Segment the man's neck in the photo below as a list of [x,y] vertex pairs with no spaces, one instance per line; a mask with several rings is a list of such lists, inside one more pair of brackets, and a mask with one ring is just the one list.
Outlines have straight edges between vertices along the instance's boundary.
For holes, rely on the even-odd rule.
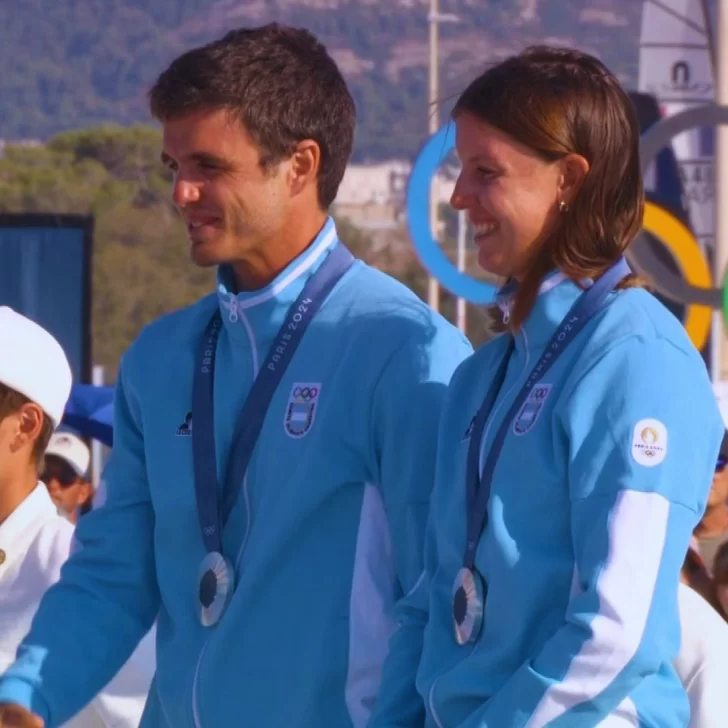
[[260,250],[243,260],[232,263],[231,266],[237,291],[254,291],[263,288],[272,282],[286,267],[309,247],[320,233],[326,222],[328,214],[320,212],[303,222],[299,222],[283,231],[273,240],[262,246]]
[[718,506],[708,508],[695,531],[695,535],[699,538],[707,538],[719,536],[728,530],[728,509],[722,504]]
[[0,481],[0,524],[2,524],[23,502],[33,491],[38,483],[37,474],[34,469],[30,469],[26,472],[18,475],[12,475],[5,479]]

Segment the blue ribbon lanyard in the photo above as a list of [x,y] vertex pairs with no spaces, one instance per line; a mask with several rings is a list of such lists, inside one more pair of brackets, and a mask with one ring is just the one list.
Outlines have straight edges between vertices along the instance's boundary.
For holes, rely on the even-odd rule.
[[479,466],[481,443],[484,430],[506,376],[507,366],[515,345],[512,338],[500,364],[493,382],[476,417],[473,427],[467,457],[466,486],[467,524],[466,544],[463,564],[465,568],[475,571],[475,554],[480,537],[487,524],[487,512],[494,471],[511,422],[532,390],[586,324],[603,306],[608,295],[631,271],[623,257],[616,263],[579,297],[559,326],[513,402],[502,423],[489,450],[481,476]]
[[197,507],[203,541],[208,553],[222,553],[222,530],[236,502],[271,400],[309,325],[333,288],[354,263],[354,258],[344,245],[337,243],[317,272],[310,278],[299,297],[290,308],[265,361],[255,380],[243,406],[237,422],[221,500],[218,493],[218,488],[214,426],[214,379],[217,344],[223,321],[218,308],[207,326],[200,347],[194,376],[192,409],[193,417],[193,462]]

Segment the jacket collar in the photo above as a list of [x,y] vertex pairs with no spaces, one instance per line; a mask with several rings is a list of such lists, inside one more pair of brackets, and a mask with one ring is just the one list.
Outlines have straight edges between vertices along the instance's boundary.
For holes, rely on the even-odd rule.
[[[570,279],[560,271],[554,269],[541,283],[534,305],[516,338],[516,348],[534,350],[542,348],[550,339],[572,306],[586,288],[592,284],[592,280],[585,280],[578,283]],[[517,283],[509,281],[497,294],[496,303],[503,313],[505,322],[507,322],[513,304]]]
[[268,285],[257,291],[235,293],[231,267],[226,265],[220,266],[217,278],[217,290],[218,304],[225,329],[234,337],[249,337],[254,334],[256,340],[261,341],[273,338],[283,323],[288,310],[298,297],[309,278],[315,273],[338,242],[338,237],[334,221],[330,216],[310,246],[298,256]]

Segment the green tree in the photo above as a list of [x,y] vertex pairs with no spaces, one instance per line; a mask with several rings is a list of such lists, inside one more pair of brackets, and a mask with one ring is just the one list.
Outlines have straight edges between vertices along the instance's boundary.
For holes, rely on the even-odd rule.
[[[359,123],[355,153],[356,161],[414,157],[427,135],[427,19],[426,9],[409,1],[312,3],[305,0],[242,2],[227,0],[24,0],[0,2],[0,68],[0,139],[46,139],[59,131],[113,121],[123,124],[150,121],[144,93],[172,58],[192,46],[213,40],[231,28],[275,21],[306,27],[318,34],[333,52],[343,51],[367,65],[344,69],[357,103]],[[468,80],[505,49],[514,50],[549,37],[599,54],[627,83],[636,81],[641,4],[633,0],[610,0],[609,11],[618,22],[610,26],[601,19],[584,18],[584,0],[564,0],[539,3],[533,17],[527,20],[519,7],[521,0],[492,0],[488,2],[447,2],[442,3],[459,16],[461,23],[441,25],[442,96],[446,99],[462,90]]]
[[185,230],[169,200],[169,175],[159,161],[160,133],[151,127],[136,126],[128,128],[105,126],[57,135],[44,147],[9,146],[0,162],[0,212],[42,212],[91,214],[95,220],[92,282],[93,361],[106,367],[113,380],[121,355],[144,325],[160,315],[190,303],[214,289],[214,271],[196,268],[189,262]]

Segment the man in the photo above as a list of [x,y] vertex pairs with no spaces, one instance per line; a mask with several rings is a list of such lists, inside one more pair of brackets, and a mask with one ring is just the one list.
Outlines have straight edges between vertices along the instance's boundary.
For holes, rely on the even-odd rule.
[[62,431],[54,433],[45,454],[45,465],[40,478],[45,484],[51,498],[61,513],[73,524],[77,524],[79,515],[83,515],[90,510],[94,495],[94,488],[88,478],[88,470],[90,462],[90,450],[81,439],[71,432]]
[[[65,567],[62,582],[44,601],[16,664],[0,680],[0,702],[6,702],[4,726],[55,726],[88,700],[118,668],[159,613],[156,675],[141,725],[145,728],[192,726],[364,726],[368,722],[392,632],[394,600],[413,587],[422,569],[421,549],[434,466],[438,417],[451,373],[472,349],[458,332],[399,283],[357,261],[351,264],[328,215],[352,149],[355,107],[339,71],[325,49],[306,31],[271,25],[231,32],[220,40],[182,55],[161,76],[150,93],[152,113],[163,123],[163,159],[173,174],[173,198],[186,224],[194,263],[219,266],[217,294],[148,326],[123,358],[117,383],[114,447],[105,475],[107,502],[79,522],[80,550]],[[70,628],[62,634],[52,626],[61,616]]]
[[[58,580],[61,567],[68,556],[74,530],[72,524],[59,514],[44,485],[38,481],[38,473],[54,428],[61,419],[71,387],[71,370],[60,344],[40,326],[7,307],[0,307],[0,670],[6,669],[13,661],[19,644],[29,629],[39,601],[48,588]],[[126,665],[94,701],[65,725],[69,728],[131,728],[138,725],[151,677],[138,662]],[[55,630],[62,634],[70,629],[59,617],[55,622]]]

